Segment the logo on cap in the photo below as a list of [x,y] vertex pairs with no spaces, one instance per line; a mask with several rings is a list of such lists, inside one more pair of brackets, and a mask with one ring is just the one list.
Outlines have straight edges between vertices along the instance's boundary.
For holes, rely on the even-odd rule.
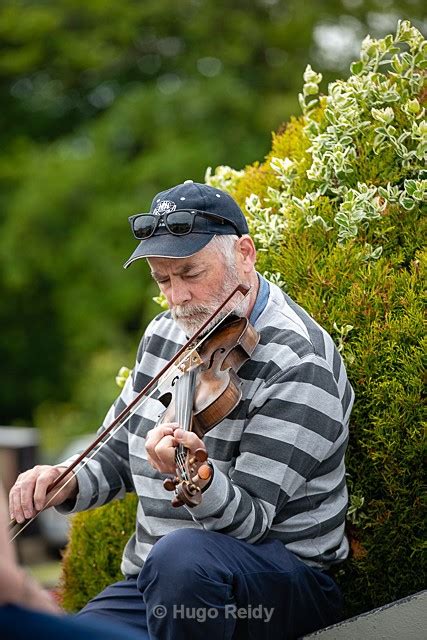
[[157,204],[152,213],[156,215],[160,215],[168,213],[176,210],[177,206],[174,202],[167,200],[162,200]]

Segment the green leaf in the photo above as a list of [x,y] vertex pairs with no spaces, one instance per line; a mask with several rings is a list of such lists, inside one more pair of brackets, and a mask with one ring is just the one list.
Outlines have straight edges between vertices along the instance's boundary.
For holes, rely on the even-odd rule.
[[405,210],[409,211],[413,209],[415,205],[414,199],[406,197],[403,197],[399,199],[402,206],[403,206]]
[[355,75],[360,75],[363,71],[365,68],[363,61],[356,61],[351,64],[350,70],[351,68],[351,73]]
[[407,194],[412,197],[414,193],[417,188],[417,181],[409,179],[405,180],[404,184],[405,188]]

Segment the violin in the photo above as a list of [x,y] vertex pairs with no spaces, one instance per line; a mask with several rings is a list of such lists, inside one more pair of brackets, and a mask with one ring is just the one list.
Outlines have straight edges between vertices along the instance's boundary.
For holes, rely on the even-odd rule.
[[[225,418],[238,404],[242,396],[241,383],[237,373],[240,368],[250,357],[259,341],[259,335],[246,317],[230,316],[218,325],[208,339],[204,341],[197,350],[192,349],[188,359],[184,357],[179,369],[181,374],[174,376],[168,389],[163,389],[158,399],[167,407],[159,422],[177,422],[183,430],[193,431],[200,438]],[[184,505],[194,507],[201,503],[203,489],[211,477],[212,469],[207,463],[207,452],[201,448],[196,450],[193,454],[180,443],[175,450],[176,476],[165,480],[164,485],[165,489],[176,492],[171,505],[177,507]]]
[[[56,479],[47,489],[47,501],[43,509],[44,510],[49,506],[54,498],[71,479],[71,475],[64,485],[62,483],[79,464],[83,468],[109,440],[129,419],[137,410],[154,392],[160,380],[164,379],[166,375],[170,375],[170,371],[174,365],[179,370],[186,369],[186,363],[191,355],[210,335],[211,331],[197,342],[218,315],[236,294],[248,295],[250,288],[244,285],[238,285],[224,301],[173,357],[147,384],[138,394],[95,439]],[[180,465],[180,481],[189,483],[189,492],[193,491],[192,483],[194,476],[192,463],[184,451],[179,450],[177,454]],[[34,521],[37,514],[22,526],[14,536],[12,540]],[[13,529],[17,523],[13,518],[9,523],[9,530]],[[228,351],[230,366],[235,357]],[[186,464],[183,469],[187,475],[183,476],[181,470],[181,462]],[[198,428],[199,418],[194,421],[196,434]],[[205,414],[200,416],[201,426],[204,424]],[[198,478],[201,479],[200,472],[203,476],[203,470],[198,469]],[[221,414],[216,423],[212,422],[212,426],[222,419]],[[203,449],[201,457],[206,457]],[[237,346],[237,354],[241,347]],[[183,423],[188,422],[184,418]],[[181,419],[181,415],[176,416]],[[217,356],[212,359],[216,360]]]

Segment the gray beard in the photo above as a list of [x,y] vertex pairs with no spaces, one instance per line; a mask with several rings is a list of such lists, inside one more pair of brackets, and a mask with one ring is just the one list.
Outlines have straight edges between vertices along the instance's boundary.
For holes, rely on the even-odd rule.
[[[240,283],[236,268],[228,268],[226,277],[223,286],[218,294],[212,298],[208,304],[204,305],[185,305],[177,306],[171,310],[172,317],[181,329],[185,332],[187,336],[192,336],[208,319]],[[208,333],[212,327],[219,323],[228,313],[232,312],[236,315],[245,316],[248,310],[250,302],[249,297],[245,298],[242,302],[236,305],[238,298],[238,293],[227,304],[211,323],[210,322],[201,335]]]

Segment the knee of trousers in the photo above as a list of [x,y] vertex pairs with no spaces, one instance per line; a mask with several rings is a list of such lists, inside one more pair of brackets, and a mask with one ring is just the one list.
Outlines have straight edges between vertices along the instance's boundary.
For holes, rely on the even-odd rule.
[[187,528],[174,531],[164,536],[155,543],[145,562],[138,579],[138,587],[142,589],[152,582],[167,584],[183,585],[190,590],[210,582],[218,582],[223,585],[232,582],[232,574],[223,563],[217,561],[214,553],[209,549],[210,533],[203,530]]

